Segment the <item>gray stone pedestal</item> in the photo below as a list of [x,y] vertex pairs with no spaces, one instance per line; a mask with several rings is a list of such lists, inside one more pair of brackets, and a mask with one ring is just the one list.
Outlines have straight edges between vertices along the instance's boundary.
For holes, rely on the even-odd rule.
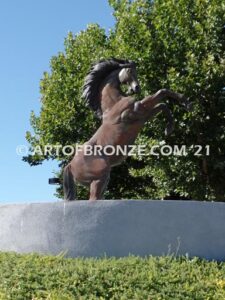
[[196,256],[208,259],[225,260],[225,203],[186,201],[173,201],[106,200],[94,202],[82,201],[67,202],[0,205],[0,251],[15,251],[21,253],[37,252],[47,254],[58,254],[65,250],[68,257],[92,257],[111,256],[122,257],[130,254],[143,256],[148,255],[164,255],[171,254]]

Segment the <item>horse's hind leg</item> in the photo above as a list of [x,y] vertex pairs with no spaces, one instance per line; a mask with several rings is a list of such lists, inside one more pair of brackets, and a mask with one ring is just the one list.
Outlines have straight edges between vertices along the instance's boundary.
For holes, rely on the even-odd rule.
[[75,200],[76,197],[75,192],[75,188],[74,179],[71,171],[71,167],[72,166],[68,165],[64,168],[63,177],[63,182],[64,198],[65,200],[70,201]]
[[109,181],[109,174],[106,175],[98,180],[93,180],[90,186],[90,195],[89,200],[96,200],[103,199],[103,194],[106,189],[107,185]]

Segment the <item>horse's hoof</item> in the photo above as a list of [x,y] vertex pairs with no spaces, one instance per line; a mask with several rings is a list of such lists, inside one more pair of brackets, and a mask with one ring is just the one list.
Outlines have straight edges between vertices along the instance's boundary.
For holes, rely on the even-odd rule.
[[192,103],[188,103],[185,107],[188,112],[191,112],[193,109],[193,104]]
[[188,98],[183,94],[179,94],[181,95],[181,103],[185,110],[189,112],[192,111],[193,107],[192,103],[190,103]]
[[174,124],[170,124],[166,127],[165,132],[165,136],[168,136],[173,132],[174,128]]

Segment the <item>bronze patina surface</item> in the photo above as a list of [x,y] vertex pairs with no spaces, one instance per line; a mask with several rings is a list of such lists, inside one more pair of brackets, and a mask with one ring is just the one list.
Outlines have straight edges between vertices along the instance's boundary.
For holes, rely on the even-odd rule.
[[[140,131],[147,121],[152,118],[160,112],[164,113],[168,122],[164,133],[167,135],[171,133],[173,129],[173,118],[171,112],[165,103],[161,103],[161,101],[169,98],[189,109],[190,105],[184,95],[172,91],[167,89],[161,89],[156,93],[146,97],[140,101],[135,101],[134,97],[124,94],[121,89],[121,85],[125,84],[129,87],[129,91],[134,94],[139,92],[140,88],[137,77],[136,65],[133,61],[113,59],[102,60],[92,66],[91,70],[86,77],[83,89],[83,96],[90,108],[101,118],[102,122],[101,126],[91,138],[84,146],[88,145],[93,147],[110,145],[115,147],[119,145],[124,146],[133,144]],[[76,198],[74,182],[77,182],[90,187],[90,195],[89,200],[93,200],[102,199],[104,191],[109,180],[111,168],[126,159],[126,155],[107,155],[98,153],[91,155],[85,155],[85,151],[81,149],[75,155],[69,164],[65,167],[63,176],[64,196],[65,200],[75,200]]]

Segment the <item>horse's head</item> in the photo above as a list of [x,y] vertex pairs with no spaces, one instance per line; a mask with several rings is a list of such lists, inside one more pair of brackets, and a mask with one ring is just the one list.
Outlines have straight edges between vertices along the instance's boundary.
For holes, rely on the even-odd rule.
[[[95,112],[97,116],[101,118],[104,111],[110,109],[114,105],[117,100],[119,101],[122,97],[118,96],[119,84],[125,84],[129,86],[129,93],[138,93],[140,90],[140,88],[137,77],[136,66],[133,61],[113,58],[101,60],[93,64],[89,72],[85,78],[83,88],[83,93],[82,95],[86,102],[90,107]],[[108,93],[115,93],[114,97],[108,97]],[[112,84],[110,90],[108,83]],[[106,85],[106,91],[102,92],[105,87]]]
[[124,66],[119,73],[119,80],[121,84],[125,84],[129,86],[128,92],[131,93],[139,93],[140,91],[140,86],[137,77],[137,75],[135,63],[131,62],[129,66],[128,64],[125,68]]

